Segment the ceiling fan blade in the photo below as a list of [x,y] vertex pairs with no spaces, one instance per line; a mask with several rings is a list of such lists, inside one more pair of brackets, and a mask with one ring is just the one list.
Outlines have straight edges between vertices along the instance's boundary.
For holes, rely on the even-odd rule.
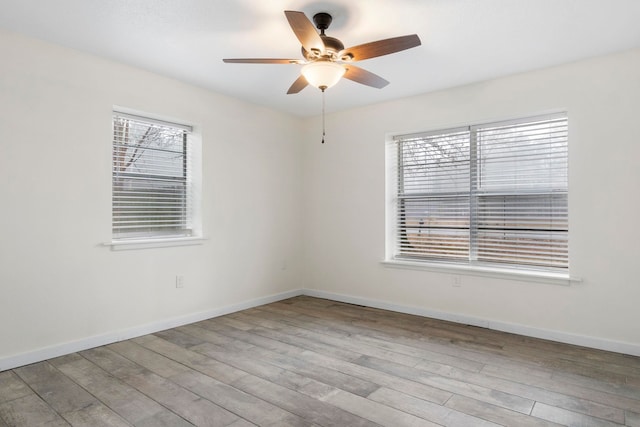
[[325,48],[323,41],[313,25],[303,12],[293,11],[284,11],[286,17],[293,31],[302,45],[304,49],[310,52],[312,51],[323,52]]
[[373,73],[352,65],[350,64],[346,64],[345,67],[347,69],[345,75],[344,73],[344,78],[369,86],[381,89],[390,83],[381,77]]
[[268,58],[238,58],[236,59],[223,59],[223,62],[228,63],[242,63],[265,64],[299,64],[305,62],[297,59],[290,59]]
[[397,37],[371,42],[345,49],[339,53],[339,57],[345,60],[350,57],[354,61],[358,61],[394,53],[415,47],[420,46],[421,42],[419,38],[416,34]]
[[303,75],[300,75],[296,80],[291,86],[287,92],[287,94],[294,94],[298,93],[308,85],[307,81]]

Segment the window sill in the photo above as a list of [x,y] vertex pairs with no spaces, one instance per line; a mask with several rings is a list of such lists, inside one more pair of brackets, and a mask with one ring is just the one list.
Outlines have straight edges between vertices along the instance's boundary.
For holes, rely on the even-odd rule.
[[573,283],[580,283],[582,279],[570,276],[566,274],[529,270],[512,270],[480,266],[460,265],[430,262],[423,262],[404,260],[385,260],[380,262],[384,267],[417,270],[423,270],[442,273],[485,277],[551,284],[569,286]]
[[174,238],[141,239],[124,240],[107,242],[102,245],[110,247],[112,251],[127,250],[158,248],[182,246],[198,245],[203,244],[206,239],[202,237],[178,237]]

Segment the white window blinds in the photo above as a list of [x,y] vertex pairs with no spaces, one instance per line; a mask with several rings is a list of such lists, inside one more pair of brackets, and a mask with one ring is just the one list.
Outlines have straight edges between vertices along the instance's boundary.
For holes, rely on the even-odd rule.
[[568,158],[567,119],[565,114],[396,137],[397,151],[397,178],[395,258],[405,259],[461,262],[475,264],[548,269],[568,269]]
[[398,248],[401,255],[407,257],[424,257],[454,259],[468,259],[469,253],[470,164],[469,153],[469,129],[454,129],[442,133],[426,134],[405,138],[398,145],[399,169],[398,184]]
[[133,238],[177,237],[190,236],[192,232],[191,218],[190,151],[189,136],[191,127],[120,113],[114,113],[113,120],[112,181],[112,232],[114,240]]

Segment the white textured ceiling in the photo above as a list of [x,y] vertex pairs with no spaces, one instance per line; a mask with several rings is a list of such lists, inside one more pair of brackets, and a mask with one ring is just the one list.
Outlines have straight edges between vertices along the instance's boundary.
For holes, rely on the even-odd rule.
[[320,91],[309,86],[297,95],[286,95],[286,91],[299,74],[300,65],[223,64],[222,58],[254,57],[301,58],[299,43],[288,24],[283,10],[304,11],[309,18],[319,11],[331,13],[335,19],[326,34],[341,39],[346,46],[402,35],[417,33],[422,41],[422,46],[395,54],[359,62],[359,66],[380,75],[392,83],[381,90],[344,80],[327,91],[327,111],[336,111],[573,61],[584,58],[640,47],[640,0],[339,0],[329,1],[283,0],[0,0],[0,28],[24,34],[145,69],[225,94],[300,116],[318,115],[321,105]]

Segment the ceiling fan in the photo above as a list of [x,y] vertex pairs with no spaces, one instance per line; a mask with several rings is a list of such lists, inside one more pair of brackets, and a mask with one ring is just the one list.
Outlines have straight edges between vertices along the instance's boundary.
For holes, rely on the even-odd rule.
[[302,59],[252,58],[222,59],[226,63],[275,64],[296,64],[303,65],[300,76],[290,87],[287,94],[294,94],[299,92],[309,84],[318,88],[322,91],[334,85],[343,77],[358,83],[377,88],[384,88],[389,82],[382,77],[351,64],[354,62],[394,53],[421,45],[419,37],[415,34],[375,41],[351,47],[345,49],[343,43],[338,39],[325,34],[332,21],[332,15],[322,12],[314,15],[313,20],[320,33],[318,33],[311,22],[303,12],[293,11],[284,11],[285,15],[293,31],[302,45]]

